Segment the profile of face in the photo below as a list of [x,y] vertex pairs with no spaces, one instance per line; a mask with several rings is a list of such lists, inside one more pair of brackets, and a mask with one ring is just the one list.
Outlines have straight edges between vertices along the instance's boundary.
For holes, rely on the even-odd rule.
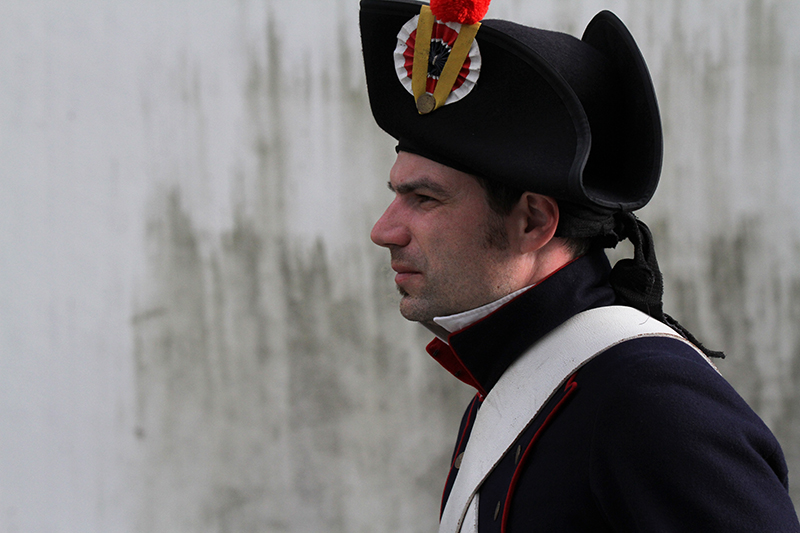
[[495,300],[520,288],[516,273],[516,257],[508,241],[509,219],[494,212],[488,204],[485,190],[475,177],[414,154],[401,151],[390,173],[389,189],[394,192],[395,198],[371,230],[371,238],[374,243],[390,250],[392,269],[396,272],[395,283],[402,296],[400,310],[405,319],[429,323],[434,317],[453,314],[475,308]]

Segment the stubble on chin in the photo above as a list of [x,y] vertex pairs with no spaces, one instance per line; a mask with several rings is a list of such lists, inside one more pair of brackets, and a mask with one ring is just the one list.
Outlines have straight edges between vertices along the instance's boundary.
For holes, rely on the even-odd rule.
[[398,286],[398,291],[401,295],[401,300],[399,306],[400,313],[405,319],[423,324],[432,324],[435,317],[447,316],[465,310],[462,305],[458,304],[452,293],[446,288],[440,287],[434,288],[427,286],[418,293],[412,294]]
[[399,310],[402,316],[407,320],[424,324],[433,322],[433,318],[442,315],[431,308],[424,299],[419,296],[413,296],[398,285],[397,289],[401,296],[401,300],[399,306]]
[[404,318],[410,321],[415,321],[419,322],[425,319],[420,309],[417,308],[414,304],[414,299],[406,290],[399,286],[396,286],[397,290],[401,297],[399,305],[399,311]]

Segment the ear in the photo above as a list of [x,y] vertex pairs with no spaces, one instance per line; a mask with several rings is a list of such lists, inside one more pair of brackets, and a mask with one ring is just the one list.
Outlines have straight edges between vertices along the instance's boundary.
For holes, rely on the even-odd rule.
[[525,191],[512,211],[512,216],[515,226],[514,230],[522,253],[529,253],[539,250],[553,239],[559,220],[559,210],[557,202],[554,198],[536,193]]

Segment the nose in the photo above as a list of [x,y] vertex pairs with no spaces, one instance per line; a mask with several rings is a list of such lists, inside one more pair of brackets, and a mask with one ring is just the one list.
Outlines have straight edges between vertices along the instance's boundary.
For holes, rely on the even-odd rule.
[[406,225],[402,222],[402,218],[397,200],[395,200],[389,206],[380,218],[376,222],[372,229],[370,236],[371,240],[376,244],[383,247],[402,247],[407,245],[410,241],[410,233]]

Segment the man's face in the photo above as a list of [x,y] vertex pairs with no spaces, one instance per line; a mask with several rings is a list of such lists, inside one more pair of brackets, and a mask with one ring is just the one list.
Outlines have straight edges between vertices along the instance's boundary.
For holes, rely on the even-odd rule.
[[508,244],[507,219],[493,212],[487,203],[485,190],[474,177],[420,156],[401,151],[390,173],[390,189],[396,194],[395,199],[376,223],[371,233],[372,242],[389,249],[397,287],[402,296],[400,312],[408,320],[430,322],[432,318],[465,311],[493,301],[517,289],[514,273],[514,257]]

